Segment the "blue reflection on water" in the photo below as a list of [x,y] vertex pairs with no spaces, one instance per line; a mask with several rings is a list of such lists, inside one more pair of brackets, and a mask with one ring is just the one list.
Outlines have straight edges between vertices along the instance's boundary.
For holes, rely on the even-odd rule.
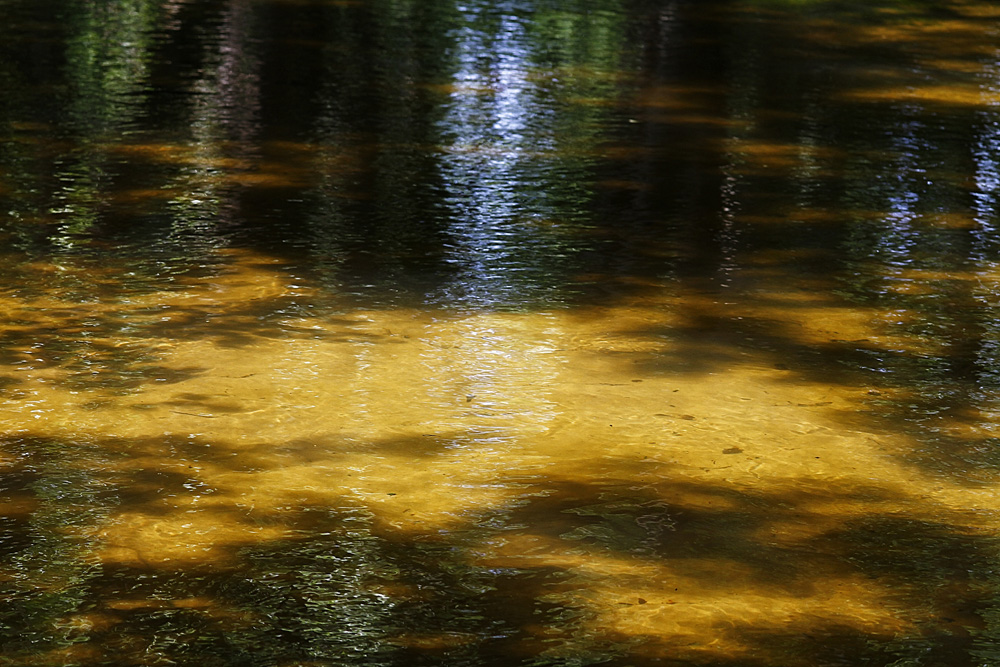
[[556,282],[546,278],[559,271],[569,253],[580,250],[577,239],[571,249],[567,238],[587,223],[586,200],[591,197],[587,156],[571,154],[575,147],[565,140],[579,140],[583,127],[569,128],[569,137],[560,137],[559,113],[567,105],[556,72],[542,66],[538,40],[528,35],[528,21],[514,12],[493,15],[486,4],[465,8],[465,24],[454,30],[456,69],[446,111],[439,124],[444,146],[439,166],[448,218],[446,261],[455,268],[454,278],[433,298],[478,307],[515,306],[541,300],[558,303]]

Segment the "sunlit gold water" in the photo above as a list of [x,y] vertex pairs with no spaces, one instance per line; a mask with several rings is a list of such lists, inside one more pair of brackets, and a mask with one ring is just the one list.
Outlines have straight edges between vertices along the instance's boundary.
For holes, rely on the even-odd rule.
[[[121,496],[89,525],[70,528],[81,533],[78,558],[105,568],[236,568],[244,548],[299,539],[304,513],[321,508],[361,509],[371,518],[371,533],[393,539],[455,543],[476,568],[561,571],[565,576],[540,589],[540,601],[581,612],[569,626],[527,625],[526,636],[548,641],[545,656],[574,655],[607,644],[678,656],[762,654],[742,630],[807,633],[814,624],[885,636],[917,632],[944,603],[872,578],[854,562],[845,534],[875,515],[914,523],[946,523],[972,536],[993,532],[998,506],[993,485],[970,485],[927,474],[906,460],[913,442],[856,416],[874,400],[905,400],[899,390],[803,379],[775,351],[742,344],[732,329],[698,329],[685,341],[674,334],[713,313],[732,323],[753,319],[796,334],[793,343],[809,348],[845,341],[884,341],[886,312],[847,309],[820,292],[759,284],[754,298],[694,293],[668,284],[649,289],[642,298],[606,307],[529,313],[357,310],[314,316],[289,313],[263,326],[255,303],[299,305],[303,313],[316,292],[269,259],[249,252],[225,251],[221,271],[168,292],[66,305],[47,297],[3,300],[9,322],[38,334],[24,336],[7,371],[3,405],[4,465],[10,471],[56,465],[69,480],[78,470]],[[237,623],[238,611],[211,597],[155,601],[125,596],[58,620],[84,633],[115,624],[121,611],[160,605],[189,605]],[[69,368],[88,362],[84,345],[97,357],[137,355],[141,381],[123,389],[82,390],[87,373],[114,372],[96,360],[92,370]],[[114,316],[130,322],[132,336],[86,335],[87,322]],[[30,521],[46,501],[17,494],[5,498],[5,513]],[[443,634],[394,638],[407,644],[441,646],[476,638]],[[60,280],[94,281],[94,267],[59,266]],[[48,348],[73,336],[82,348],[60,359]],[[421,594],[405,588],[385,590],[389,599]],[[46,455],[36,450],[41,441],[60,443]],[[56,571],[43,586],[66,586]]]
[[[65,37],[34,34],[50,17],[9,25],[33,45],[66,40],[66,67],[34,88],[20,81],[20,61],[0,69],[27,100],[11,102],[0,166],[4,282],[0,296],[0,586],[0,664],[51,665],[885,665],[988,664],[997,658],[997,478],[996,296],[1000,283],[992,226],[999,200],[991,171],[997,140],[994,7],[953,2],[936,14],[914,6],[830,6],[824,3],[593,4],[563,12],[428,3],[440,13],[423,15],[407,2],[112,3],[71,14]],[[49,120],[34,118],[34,96],[67,95],[72,103]]]

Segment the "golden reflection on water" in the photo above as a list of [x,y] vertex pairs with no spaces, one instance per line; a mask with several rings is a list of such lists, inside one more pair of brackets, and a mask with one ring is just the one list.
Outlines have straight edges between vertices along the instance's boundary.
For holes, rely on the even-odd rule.
[[[160,293],[114,295],[114,276],[66,264],[54,280],[78,279],[106,292],[81,305],[46,295],[3,297],[11,362],[3,384],[4,467],[11,473],[43,469],[59,456],[63,483],[81,484],[89,495],[62,499],[90,509],[85,524],[62,529],[80,533],[71,558],[107,570],[238,569],[246,549],[300,539],[312,510],[364,511],[372,534],[393,540],[459,546],[470,565],[490,571],[560,572],[526,598],[506,601],[528,620],[539,603],[565,609],[563,623],[524,622],[521,641],[551,659],[628,646],[631,655],[767,660],[808,665],[760,642],[760,636],[832,631],[890,638],[940,621],[943,605],[965,593],[875,575],[865,560],[882,548],[885,572],[893,573],[892,541],[881,543],[884,530],[936,531],[939,525],[975,538],[993,530],[997,507],[993,484],[974,486],[926,474],[904,458],[915,443],[856,416],[871,400],[898,400],[905,390],[809,379],[767,345],[755,347],[719,322],[754,321],[790,334],[792,344],[812,348],[864,340],[863,345],[920,348],[920,341],[891,339],[882,331],[887,312],[844,308],[825,292],[775,287],[763,271],[754,298],[724,302],[719,295],[666,285],[614,306],[529,313],[362,310],[308,314],[319,295],[275,260],[246,251],[224,251],[224,270]],[[156,605],[194,609],[239,626],[242,612],[209,594],[170,600],[118,594],[59,622],[92,631],[114,627],[120,614]],[[53,499],[9,492],[4,499],[5,516],[43,522]],[[460,645],[475,635],[402,631],[391,641],[414,649]],[[383,583],[378,595],[403,601],[424,594],[406,585]],[[32,580],[32,586],[68,586],[54,570],[50,582]],[[77,346],[72,356],[59,352],[57,343]],[[115,503],[94,501],[92,495],[111,494]]]
[[[953,4],[949,21],[856,21],[746,6],[749,21],[728,13],[738,43],[718,73],[689,62],[721,49],[712,6],[687,18],[689,56],[671,55],[675,18],[665,12],[646,47],[663,71],[621,72],[616,47],[592,62],[537,63],[529,45],[558,43],[515,13],[497,15],[496,34],[468,26],[448,77],[373,86],[351,103],[339,55],[324,52],[325,34],[276,38],[274,43],[328,59],[319,98],[326,103],[306,138],[287,131],[259,101],[273,71],[250,4],[229,3],[198,61],[188,141],[166,140],[156,128],[116,138],[96,112],[92,142],[76,147],[44,123],[12,122],[18,141],[39,148],[32,160],[6,163],[1,193],[14,201],[8,281],[0,294],[0,473],[0,553],[11,558],[0,579],[15,599],[0,621],[25,617],[19,648],[26,664],[162,664],[195,655],[200,664],[242,664],[226,651],[265,651],[255,664],[424,664],[444,655],[457,664],[698,664],[743,665],[890,664],[924,651],[968,658],[977,632],[988,657],[996,631],[996,429],[994,308],[999,275],[992,259],[996,139],[986,6]],[[401,277],[418,298],[365,302],[363,290]],[[126,256],[149,239],[178,246],[186,259]],[[777,66],[781,51],[784,31],[812,58],[802,68]],[[32,188],[49,178],[48,154],[60,155],[52,206]],[[147,120],[131,101],[120,107],[122,128]],[[352,117],[369,108],[396,110],[356,128]],[[154,94],[142,68],[124,92]],[[977,113],[968,135],[952,136],[970,109]],[[543,93],[561,77],[574,81],[551,100]],[[399,38],[407,69],[423,66]],[[893,50],[869,63],[870,44]],[[115,226],[149,225],[132,237]],[[40,176],[18,180],[29,161]]]

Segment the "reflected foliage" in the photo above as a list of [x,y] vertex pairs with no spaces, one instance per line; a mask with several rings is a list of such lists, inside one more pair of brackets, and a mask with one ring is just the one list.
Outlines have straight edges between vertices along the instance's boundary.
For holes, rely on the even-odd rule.
[[[5,657],[28,664],[135,665],[155,660],[220,665],[327,664],[350,665],[781,664],[974,665],[993,634],[996,540],[992,534],[879,510],[914,501],[878,485],[796,489],[794,479],[786,492],[766,492],[707,484],[664,467],[661,485],[639,489],[631,478],[591,480],[549,477],[521,486],[521,497],[508,505],[482,511],[459,530],[406,533],[389,529],[371,512],[345,497],[341,503],[268,509],[215,504],[218,520],[245,528],[227,547],[226,565],[187,561],[151,563],[134,558],[100,564],[94,527],[122,513],[159,516],[174,499],[211,496],[197,472],[179,473],[171,460],[133,474],[124,460],[169,444],[157,441],[68,443],[35,439],[6,440],[3,449],[27,462],[6,473],[0,501],[21,510],[6,513],[1,544],[14,577],[3,580],[4,603],[0,617],[6,638]],[[776,598],[804,599],[833,592],[814,589],[819,573],[828,586],[877,585],[901,622],[922,629],[890,638],[849,611],[825,625],[809,617],[752,621]],[[619,636],[601,627],[606,618],[639,609],[668,624],[671,610],[700,606],[708,595],[756,597],[764,607],[720,629],[713,643],[686,633]],[[580,562],[600,562],[614,573],[612,601],[590,590]],[[498,544],[552,541],[546,554],[497,549]],[[260,540],[250,527],[278,527],[283,537]],[[844,520],[833,508],[856,507],[856,518]],[[227,466],[235,459],[215,451],[216,462]],[[237,490],[216,486],[211,491],[222,498]],[[204,455],[206,443],[188,442],[187,447]],[[405,448],[407,443],[384,442],[389,449]]]
[[[206,373],[211,363],[164,362],[164,345],[210,341],[219,349],[248,349],[261,340],[383,341],[396,334],[351,331],[345,311],[405,307],[440,312],[567,310],[587,314],[656,297],[676,309],[676,319],[619,332],[650,346],[620,355],[641,378],[715,374],[753,359],[798,381],[858,388],[864,397],[833,415],[846,428],[909,436],[912,448],[892,455],[922,475],[972,489],[996,483],[999,466],[1000,121],[996,10],[987,3],[623,0],[416,1],[0,0],[0,296],[8,308],[0,335],[0,395],[9,406],[31,408],[30,376],[64,391],[93,394],[82,404],[95,411],[154,382],[178,384]],[[998,660],[997,536],[950,506],[936,522],[914,508],[928,503],[885,485],[816,487],[815,480],[787,480],[785,491],[726,487],[664,465],[657,485],[593,472],[500,478],[522,495],[454,518],[452,529],[401,532],[345,490],[342,504],[292,502],[279,509],[238,506],[239,481],[228,488],[162,461],[215,446],[213,464],[237,479],[266,465],[264,454],[188,439],[74,441],[31,432],[12,417],[5,425],[0,528],[0,625],[9,659],[27,664],[374,665],[976,665]],[[749,607],[708,642],[694,633],[618,632],[606,620],[633,607],[657,610],[645,627],[674,622],[668,608],[699,601],[631,595],[609,610],[584,573],[590,561],[622,573],[622,590],[641,590],[649,570],[722,596],[809,598],[819,594],[803,554],[833,580],[882,588],[900,626],[867,630],[864,616],[783,618],[779,627]],[[245,532],[207,548],[220,562],[150,563],[126,544],[104,559],[101,526],[180,512],[165,498],[200,499],[213,494],[212,522]],[[269,258],[274,285],[201,300],[194,287],[227,283],[242,249]],[[451,446],[443,439],[400,438],[363,444],[378,454],[430,458]],[[213,395],[181,391],[164,407],[190,416],[241,411]],[[553,544],[546,558],[502,545]],[[264,442],[261,450],[307,448],[309,442]],[[854,317],[863,323],[844,333],[834,324]]]

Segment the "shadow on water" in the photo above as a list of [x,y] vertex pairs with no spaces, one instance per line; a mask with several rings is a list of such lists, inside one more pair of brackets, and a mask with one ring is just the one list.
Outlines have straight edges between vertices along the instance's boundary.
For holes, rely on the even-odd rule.
[[[55,276],[30,265],[8,271],[27,289],[7,299],[5,328],[0,333],[0,361],[10,374],[0,376],[0,394],[11,401],[35,396],[24,378],[41,373],[49,386],[74,391],[120,394],[137,394],[153,383],[176,384],[204,375],[214,367],[208,357],[187,365],[166,362],[178,343],[210,343],[221,350],[247,348],[264,341],[301,339],[334,343],[386,339],[390,334],[357,330],[355,323],[333,311],[333,301],[286,284],[290,279],[274,262],[230,261],[216,257],[209,262],[199,262],[196,270],[184,269],[182,261],[174,266],[174,274],[157,284],[157,277],[121,268],[111,270],[77,258],[66,258],[54,270]],[[86,293],[76,297],[67,287],[67,283]]]
[[[235,502],[245,490],[239,477],[227,489],[217,471],[201,477],[206,464],[247,472],[219,443],[169,441],[62,443],[39,437],[5,441],[6,453],[22,460],[4,475],[2,549],[9,568],[23,576],[3,580],[4,658],[12,664],[136,665],[157,662],[214,665],[776,665],[979,665],[994,634],[996,537],[951,511],[955,524],[925,519],[927,502],[878,485],[806,487],[791,479],[786,490],[764,491],[705,482],[667,464],[658,467],[655,484],[637,485],[635,479],[543,476],[505,478],[517,494],[506,503],[473,511],[445,529],[416,523],[402,529],[386,523],[343,487],[322,489],[313,500],[259,508]],[[203,548],[197,535],[209,529],[227,533]],[[416,442],[386,442],[375,446],[408,451]],[[143,458],[144,451],[174,449],[174,457]],[[868,591],[864,605],[846,602],[858,590]],[[123,520],[143,535],[119,528]],[[621,460],[622,472],[639,464]],[[182,460],[198,464],[183,472]]]
[[[934,474],[941,474],[958,483],[980,484],[993,482],[1000,462],[1000,442],[990,422],[996,410],[993,395],[996,385],[995,360],[992,354],[992,309],[971,307],[961,313],[941,314],[941,327],[929,335],[906,327],[899,334],[873,328],[861,333],[848,331],[848,340],[837,329],[837,309],[847,318],[859,312],[850,303],[833,305],[808,301],[795,304],[754,295],[728,296],[739,303],[726,305],[696,298],[693,307],[678,307],[678,318],[663,326],[619,331],[625,335],[664,342],[662,350],[627,360],[632,372],[650,375],[701,376],[724,372],[751,359],[753,363],[785,373],[784,381],[793,386],[806,382],[818,382],[863,390],[863,396],[841,415],[846,426],[862,425],[873,433],[905,434],[914,438],[920,450],[903,454],[908,463]],[[920,298],[893,298],[893,312],[925,317],[928,309]],[[833,326],[808,329],[813,310],[821,310]],[[949,303],[972,302],[972,294],[955,295],[953,289]],[[780,307],[782,319],[754,315],[755,310],[773,312]],[[873,310],[867,303],[860,307]]]
[[[17,401],[31,397],[19,367],[68,391],[123,393],[205,377],[213,360],[166,364],[160,347],[202,343],[227,352],[274,340],[389,341],[339,314],[354,308],[424,307],[427,312],[564,309],[582,317],[653,300],[649,310],[677,308],[673,324],[626,328],[629,338],[667,342],[658,352],[628,357],[633,375],[707,377],[747,359],[804,382],[863,388],[865,398],[832,416],[871,432],[903,433],[915,444],[898,457],[962,486],[995,481],[996,301],[997,122],[981,98],[996,91],[985,55],[959,47],[989,35],[973,4],[865,9],[864,21],[840,3],[592,3],[559,12],[551,3],[210,3],[84,3],[60,14],[59,28],[38,13],[53,3],[0,2],[32,40],[4,41],[0,79],[18,92],[0,107],[9,141],[0,150],[3,237],[16,264],[38,261],[56,278],[25,271],[0,343],[0,396]],[[632,459],[531,476],[499,471],[493,483],[508,496],[448,514],[449,522],[408,520],[407,494],[350,478],[350,464],[369,453],[431,466],[459,436],[268,440],[240,448],[199,436],[54,438],[18,425],[4,440],[1,602],[4,661],[28,665],[892,665],[978,665],[997,658],[996,539],[987,517],[886,485],[774,477],[760,490],[658,463],[653,476],[628,477]],[[178,274],[99,270],[111,248],[172,245],[183,252],[160,263]],[[154,406],[196,418],[241,414],[215,393],[182,390]],[[252,282],[227,277],[224,248],[252,248],[268,260]],[[316,483],[306,489],[295,476],[317,461]],[[257,505],[254,486],[277,474]]]

